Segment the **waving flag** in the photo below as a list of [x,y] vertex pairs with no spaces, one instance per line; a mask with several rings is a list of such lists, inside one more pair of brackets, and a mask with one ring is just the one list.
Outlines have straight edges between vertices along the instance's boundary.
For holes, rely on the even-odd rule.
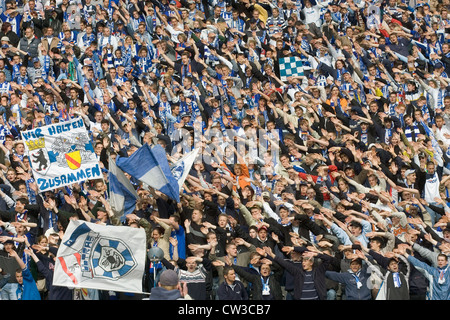
[[145,271],[146,255],[146,235],[144,229],[121,226],[110,226],[97,224],[79,220],[72,220],[67,227],[56,257],[53,285],[74,288],[80,288],[117,291],[135,293],[142,293],[142,277]]
[[116,216],[123,220],[126,215],[131,213],[135,210],[136,202],[139,197],[136,191],[130,181],[125,175],[122,170],[117,167],[114,160],[110,158],[109,163],[109,172],[108,174],[109,178],[110,204],[112,209]]
[[178,182],[180,193],[182,188],[188,174],[199,152],[199,149],[195,149],[185,155],[174,164],[171,166],[171,170],[172,174]]
[[286,81],[288,77],[295,76],[300,76],[304,75],[304,67],[300,58],[295,56],[291,57],[287,57],[281,58],[279,60],[280,78],[282,81]]
[[165,151],[159,144],[151,148],[147,143],[141,147],[129,157],[123,157],[117,156],[115,165],[138,180],[159,191],[176,201],[179,202],[179,187],[177,179],[172,175]]

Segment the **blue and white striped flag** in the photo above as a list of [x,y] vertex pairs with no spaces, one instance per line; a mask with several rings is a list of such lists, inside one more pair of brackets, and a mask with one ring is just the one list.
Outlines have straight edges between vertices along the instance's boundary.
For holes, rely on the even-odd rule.
[[109,163],[109,170],[108,174],[109,184],[109,197],[111,208],[116,216],[122,220],[124,219],[126,215],[132,213],[136,206],[136,202],[139,197],[136,191],[130,181],[126,176],[122,170],[118,168],[114,160],[110,158]]
[[179,188],[177,179],[172,175],[165,151],[159,144],[151,148],[147,143],[141,147],[129,157],[123,157],[117,156],[115,165],[138,180],[159,191],[178,202],[180,201],[179,196]]
[[295,171],[302,173],[306,173],[305,169],[300,166],[294,165],[293,168]]

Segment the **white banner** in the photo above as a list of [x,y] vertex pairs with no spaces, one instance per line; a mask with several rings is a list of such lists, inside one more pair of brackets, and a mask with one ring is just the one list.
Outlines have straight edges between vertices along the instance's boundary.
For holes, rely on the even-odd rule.
[[25,148],[33,171],[33,176],[37,183],[40,192],[53,189],[89,179],[103,179],[99,163],[98,157],[95,153],[87,131],[82,118],[77,118],[69,121],[49,125],[22,132],[22,138],[25,144]]
[[74,288],[80,288],[117,291],[121,292],[142,293],[142,280],[145,269],[146,253],[146,235],[144,229],[124,226],[109,226],[91,223],[80,220],[71,220],[64,235],[57,255],[53,281],[53,285]]

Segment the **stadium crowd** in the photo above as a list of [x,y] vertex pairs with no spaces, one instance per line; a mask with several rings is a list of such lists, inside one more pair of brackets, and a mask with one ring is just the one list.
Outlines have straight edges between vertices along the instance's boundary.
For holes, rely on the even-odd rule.
[[[449,1],[289,0],[160,0],[1,0],[0,5],[0,180],[0,272],[0,300],[80,300],[178,299],[211,300],[449,300],[450,275],[448,260],[450,249],[450,82]],[[58,246],[70,221],[75,219],[106,225],[145,228],[148,248],[159,247],[165,255],[160,262],[147,261],[142,294],[52,286]],[[82,117],[105,178],[39,192],[21,134],[27,130],[75,118]],[[163,193],[129,177],[139,196],[134,212],[121,219],[110,209],[108,181],[109,160],[131,155],[143,145],[162,145],[171,164],[191,150],[201,150],[185,181],[178,203]],[[291,69],[284,62],[291,59],[301,62],[301,69]]]

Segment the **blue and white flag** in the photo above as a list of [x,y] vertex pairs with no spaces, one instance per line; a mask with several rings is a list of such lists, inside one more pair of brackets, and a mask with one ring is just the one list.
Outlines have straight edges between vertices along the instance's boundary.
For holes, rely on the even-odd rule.
[[305,169],[300,166],[294,165],[293,168],[295,171],[302,173],[306,173]]
[[117,156],[116,161],[116,165],[125,172],[129,174],[136,179],[161,192],[179,203],[179,188],[177,179],[172,175],[165,151],[159,144],[151,148],[147,143],[141,147],[129,157],[123,157]]
[[130,181],[125,175],[122,170],[117,167],[115,162],[111,157],[109,160],[109,171],[108,175],[109,183],[109,197],[111,208],[116,216],[122,221],[128,213],[129,214],[133,212],[136,206],[136,202],[139,197],[136,191]]
[[304,67],[302,62],[300,58],[295,56],[291,56],[293,57],[287,57],[281,58],[279,59],[280,79],[282,81],[287,81],[288,78],[292,76],[303,76],[304,74]]
[[143,293],[142,282],[142,277],[145,271],[146,255],[146,235],[144,229],[124,226],[111,226],[92,223],[80,220],[71,220],[65,232],[56,257],[54,274],[53,285],[74,288],[81,288],[134,293]]
[[191,151],[185,155],[174,164],[171,166],[171,170],[172,174],[178,182],[180,192],[181,192],[184,182],[192,167],[194,163],[199,152],[198,148]]

